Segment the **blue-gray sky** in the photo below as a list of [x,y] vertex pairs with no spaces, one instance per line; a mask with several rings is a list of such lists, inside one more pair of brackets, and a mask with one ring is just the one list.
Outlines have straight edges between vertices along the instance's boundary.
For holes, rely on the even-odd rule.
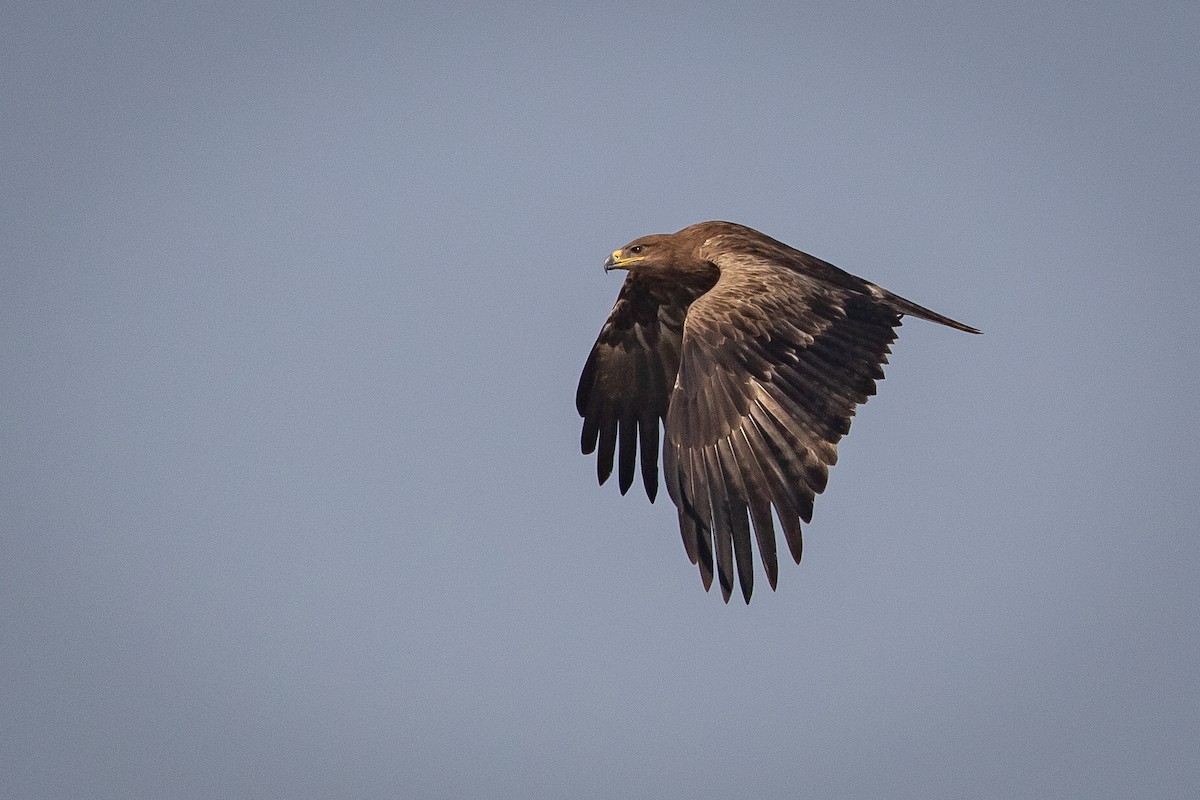
[[[1190,2],[742,4],[728,10],[672,4],[95,4],[10,3],[0,24],[0,408],[0,795],[13,798],[410,797],[1194,798],[1200,769],[1200,504],[1197,499],[1200,200],[1200,6]],[[716,217],[746,223],[986,332],[981,338],[907,320],[879,395],[861,409],[806,538],[805,560],[747,607],[704,592],[684,554],[671,505],[595,486],[594,462],[579,455],[574,382],[621,282],[599,268],[608,252],[632,238]]]

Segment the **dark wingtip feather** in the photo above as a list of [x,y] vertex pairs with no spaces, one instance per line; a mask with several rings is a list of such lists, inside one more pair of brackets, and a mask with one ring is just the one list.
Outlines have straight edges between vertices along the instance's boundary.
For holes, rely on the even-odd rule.
[[616,448],[617,428],[617,421],[613,419],[603,421],[599,434],[599,445],[597,459],[597,473],[599,482],[602,486],[612,473]]
[[713,555],[710,532],[706,529],[696,531],[697,557],[697,563],[705,590],[708,591],[713,583],[714,573]]
[[621,419],[619,426],[619,444],[618,471],[620,494],[624,496],[632,485],[636,471],[637,463],[637,423],[631,418]]
[[781,520],[789,550],[796,564],[800,564],[802,559],[803,545],[802,528],[798,519],[789,515],[785,517],[781,514]]
[[595,380],[596,360],[596,351],[594,347],[588,357],[581,375],[575,398],[577,411],[581,417],[585,417],[589,400]]
[[647,495],[651,503],[655,502],[658,486],[659,430],[659,419],[655,416],[649,418],[643,417],[639,422],[639,441],[641,456],[643,484]]
[[732,582],[728,580],[728,576],[720,575],[720,585],[723,601],[727,604],[729,603],[732,595]]
[[584,455],[588,455],[594,452],[597,445],[599,434],[599,422],[597,416],[593,415],[591,416],[585,416],[581,436],[581,450]]

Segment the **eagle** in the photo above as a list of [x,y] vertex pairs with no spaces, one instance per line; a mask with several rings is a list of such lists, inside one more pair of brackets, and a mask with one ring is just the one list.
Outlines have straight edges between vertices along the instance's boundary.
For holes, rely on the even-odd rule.
[[745,603],[749,603],[755,582],[751,530],[771,589],[779,578],[773,510],[795,563],[802,561],[802,524],[811,523],[814,498],[826,488],[829,467],[837,462],[837,443],[849,430],[856,407],[874,394],[904,314],[975,334],[981,331],[932,311],[747,226],[709,220],[672,233],[642,236],[610,254],[604,270],[625,270],[628,277],[586,361],[577,389],[576,408],[582,419],[582,454],[596,453],[599,484],[604,484],[616,466],[621,495],[633,485],[640,453],[642,483],[652,503],[658,492],[660,448],[666,490],[675,505],[686,555],[698,568],[706,592],[716,574],[726,604],[734,589],[734,566]]

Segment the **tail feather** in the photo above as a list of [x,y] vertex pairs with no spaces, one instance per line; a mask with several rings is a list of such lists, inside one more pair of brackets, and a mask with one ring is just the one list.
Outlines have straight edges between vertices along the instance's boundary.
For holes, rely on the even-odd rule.
[[982,331],[935,312],[881,288],[872,286],[872,291],[878,290],[887,304],[899,313],[909,315],[937,323],[962,331],[979,335]]

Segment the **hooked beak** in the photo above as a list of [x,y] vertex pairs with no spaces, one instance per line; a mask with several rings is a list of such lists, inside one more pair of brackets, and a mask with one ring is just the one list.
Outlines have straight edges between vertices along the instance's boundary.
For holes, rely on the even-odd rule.
[[614,269],[628,269],[632,263],[642,260],[641,256],[629,257],[625,256],[622,249],[618,249],[611,254],[604,263],[604,267],[605,271],[610,271]]

